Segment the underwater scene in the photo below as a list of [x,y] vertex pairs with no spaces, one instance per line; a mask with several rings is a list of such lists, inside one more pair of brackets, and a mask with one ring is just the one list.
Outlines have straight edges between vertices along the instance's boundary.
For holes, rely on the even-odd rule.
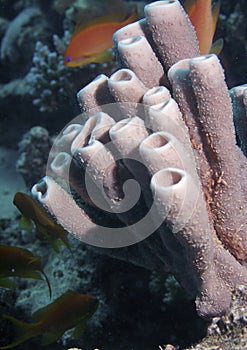
[[247,2],[243,0],[170,0],[157,1],[97,0],[0,0],[0,256],[0,349],[85,350],[126,350],[247,349],[247,55]]

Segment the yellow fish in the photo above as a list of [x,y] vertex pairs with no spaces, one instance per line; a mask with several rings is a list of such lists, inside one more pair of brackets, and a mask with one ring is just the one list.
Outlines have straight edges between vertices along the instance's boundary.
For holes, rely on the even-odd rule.
[[113,45],[112,37],[115,31],[128,24],[137,20],[137,8],[136,6],[133,12],[126,20],[122,20],[122,15],[118,14],[112,14],[94,19],[94,20],[84,25],[77,27],[66,50],[64,58],[64,63],[66,66],[73,67],[80,66],[92,62],[96,63],[108,61],[114,57],[111,49]]
[[221,51],[223,44],[223,40],[221,39],[217,40],[214,44],[212,44],[218,18],[220,6],[220,0],[219,0],[212,6],[212,0],[187,0],[184,5],[184,7],[189,16],[192,23],[195,28],[199,44],[201,54],[207,54],[211,52],[218,53]]
[[89,295],[80,294],[70,290],[64,294],[53,302],[35,312],[32,316],[34,323],[28,324],[30,323],[23,322],[9,315],[3,315],[3,318],[8,319],[12,322],[16,330],[16,337],[11,344],[0,347],[0,349],[9,349],[31,338],[39,335],[43,335],[42,341],[42,345],[47,345],[52,343],[59,339],[67,330],[75,328],[72,335],[72,338],[77,338],[81,336],[85,329],[87,320],[92,316],[97,309],[98,305],[98,301],[96,297]]
[[40,272],[44,277],[49,289],[49,293],[51,298],[51,287],[48,279],[41,266],[41,257],[35,257],[29,250],[17,247],[4,245],[0,245],[0,286],[7,288],[16,287],[17,285],[8,278],[12,277],[31,278],[41,280]]
[[21,192],[17,192],[14,197],[13,203],[15,204],[23,216],[20,222],[20,227],[25,230],[30,230],[32,227],[32,221],[34,222],[36,229],[36,233],[40,239],[48,240],[56,252],[60,252],[57,243],[59,240],[66,246],[70,249],[71,247],[68,241],[67,236],[67,232],[60,225],[56,224],[48,214],[33,198],[26,194]]

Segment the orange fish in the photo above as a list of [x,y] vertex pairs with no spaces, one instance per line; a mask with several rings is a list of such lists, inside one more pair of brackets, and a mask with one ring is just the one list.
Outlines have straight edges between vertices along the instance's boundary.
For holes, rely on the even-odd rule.
[[32,221],[34,222],[36,229],[36,233],[39,238],[44,240],[48,240],[56,252],[59,252],[58,243],[62,243],[70,249],[71,247],[68,241],[67,236],[67,232],[60,225],[56,224],[48,214],[33,198],[26,194],[21,192],[17,192],[14,197],[13,203],[19,210],[23,216],[20,222],[20,228],[27,231],[32,229]]
[[80,294],[70,290],[48,305],[36,311],[32,316],[34,323],[26,323],[8,315],[3,315],[3,318],[8,319],[12,322],[16,330],[16,336],[11,344],[5,346],[1,346],[0,349],[9,349],[16,346],[29,339],[38,335],[43,335],[42,341],[42,345],[47,345],[52,343],[59,339],[67,330],[75,328],[72,334],[72,338],[77,338],[81,336],[85,329],[87,320],[92,316],[97,309],[98,305],[98,301],[96,297],[89,295]]
[[77,27],[66,50],[64,58],[64,63],[66,66],[73,67],[80,66],[92,62],[96,63],[108,61],[114,57],[111,49],[113,45],[112,38],[114,32],[124,26],[137,20],[137,8],[136,6],[133,12],[126,20],[122,20],[122,15],[118,14],[112,14],[94,19],[94,20],[84,25]]
[[195,28],[197,36],[199,42],[200,52],[202,55],[211,52],[218,53],[221,51],[223,44],[223,40],[221,39],[218,40],[212,45],[214,35],[218,18],[220,6],[220,0],[219,0],[212,6],[212,0],[187,0],[184,5],[184,7],[189,16],[192,23]]
[[13,246],[0,245],[0,287],[9,288],[18,286],[12,281],[8,279],[10,277],[31,278],[41,280],[42,278],[40,274],[43,275],[48,286],[49,290],[50,298],[51,296],[51,287],[48,279],[41,266],[41,258],[37,256],[35,257],[30,251],[26,249]]

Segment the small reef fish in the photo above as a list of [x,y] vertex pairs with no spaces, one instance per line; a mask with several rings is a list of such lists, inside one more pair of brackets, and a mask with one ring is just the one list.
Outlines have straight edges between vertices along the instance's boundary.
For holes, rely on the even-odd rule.
[[12,281],[8,279],[11,277],[31,278],[35,279],[42,280],[41,274],[43,275],[48,286],[49,290],[50,298],[51,296],[51,287],[48,279],[41,266],[41,257],[35,257],[29,250],[22,248],[11,246],[4,245],[0,245],[0,286],[6,288],[14,288],[18,286]]
[[49,345],[57,340],[69,329],[75,328],[72,334],[71,338],[78,338],[83,334],[87,320],[96,312],[98,305],[98,301],[96,297],[90,295],[80,294],[70,290],[45,307],[38,310],[31,316],[34,321],[35,322],[30,324],[19,320],[9,315],[3,315],[3,318],[8,319],[11,321],[16,329],[16,337],[11,344],[0,347],[0,349],[9,349],[16,346],[29,339],[38,335],[43,335],[42,341],[42,345]]
[[220,0],[216,1],[212,6],[212,0],[187,0],[184,5],[184,7],[189,16],[192,23],[195,28],[197,36],[199,42],[200,52],[202,55],[214,52],[214,53],[219,54],[222,48],[223,44],[223,40],[221,39],[217,40],[214,44],[212,44],[218,18],[220,6]]
[[137,20],[137,8],[136,6],[131,15],[126,19],[122,21],[122,14],[112,14],[97,18],[82,26],[77,26],[65,53],[64,60],[64,65],[71,67],[77,67],[91,62],[95,63],[106,62],[113,58],[113,54],[111,49],[113,45],[112,38],[114,32],[124,26]]
[[61,226],[54,222],[48,214],[33,198],[26,194],[21,192],[17,192],[14,197],[13,203],[19,210],[23,216],[20,222],[20,228],[27,231],[32,229],[32,221],[34,222],[36,229],[36,233],[39,238],[44,240],[48,240],[51,245],[56,252],[59,253],[58,242],[59,242],[71,249],[70,245],[67,238],[67,232]]

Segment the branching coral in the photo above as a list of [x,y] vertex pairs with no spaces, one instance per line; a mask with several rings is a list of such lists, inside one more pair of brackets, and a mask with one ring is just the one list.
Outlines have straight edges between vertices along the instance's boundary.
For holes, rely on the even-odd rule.
[[[200,56],[195,32],[178,0],[157,1],[145,7],[146,18],[122,29],[115,34],[114,40],[119,60],[125,68],[114,73],[110,78],[101,75],[77,93],[86,123],[81,116],[63,130],[52,148],[46,177],[31,190],[33,194],[59,222],[67,230],[83,241],[105,249],[106,253],[153,270],[172,272],[184,287],[196,301],[197,310],[201,316],[211,316],[223,314],[230,304],[232,291],[238,285],[247,283],[246,192],[246,159],[236,144],[231,103],[220,62],[215,55]],[[135,187],[132,179],[137,180],[140,185]]]
[[[89,64],[86,69],[83,67],[78,67],[74,69],[65,66],[63,60],[64,60],[63,55],[71,37],[68,31],[65,31],[63,38],[59,38],[57,35],[53,35],[54,51],[50,50],[48,46],[43,44],[41,41],[37,41],[33,58],[33,65],[26,77],[30,95],[33,96],[33,104],[38,107],[40,112],[54,112],[59,109],[60,106],[71,106],[72,109],[74,104],[72,101],[78,87],[90,80],[98,68],[95,64]],[[116,65],[114,61],[107,64],[104,63],[98,66],[103,70],[109,73],[116,69]]]
[[35,98],[33,101],[34,105],[38,106],[41,112],[51,112],[57,109],[59,104],[60,103],[69,96],[74,86],[72,82],[72,72],[67,69],[64,65],[62,56],[55,52],[50,51],[47,45],[43,45],[39,40],[36,44],[35,52],[33,58],[33,63],[34,65],[27,76],[27,81],[30,87],[30,94]]
[[17,171],[23,176],[25,182],[28,187],[33,185],[40,178],[41,174],[45,175],[46,168],[46,164],[49,152],[51,145],[51,139],[48,132],[44,127],[37,126],[30,129],[29,132],[25,133],[22,139],[19,144],[19,157],[16,164]]
[[13,63],[16,63],[25,52],[25,56],[29,55],[31,54],[28,49],[30,46],[34,47],[37,39],[45,39],[49,28],[47,23],[43,14],[39,9],[35,7],[31,7],[20,12],[18,16],[10,23],[2,40],[1,47],[1,60],[6,61]]

